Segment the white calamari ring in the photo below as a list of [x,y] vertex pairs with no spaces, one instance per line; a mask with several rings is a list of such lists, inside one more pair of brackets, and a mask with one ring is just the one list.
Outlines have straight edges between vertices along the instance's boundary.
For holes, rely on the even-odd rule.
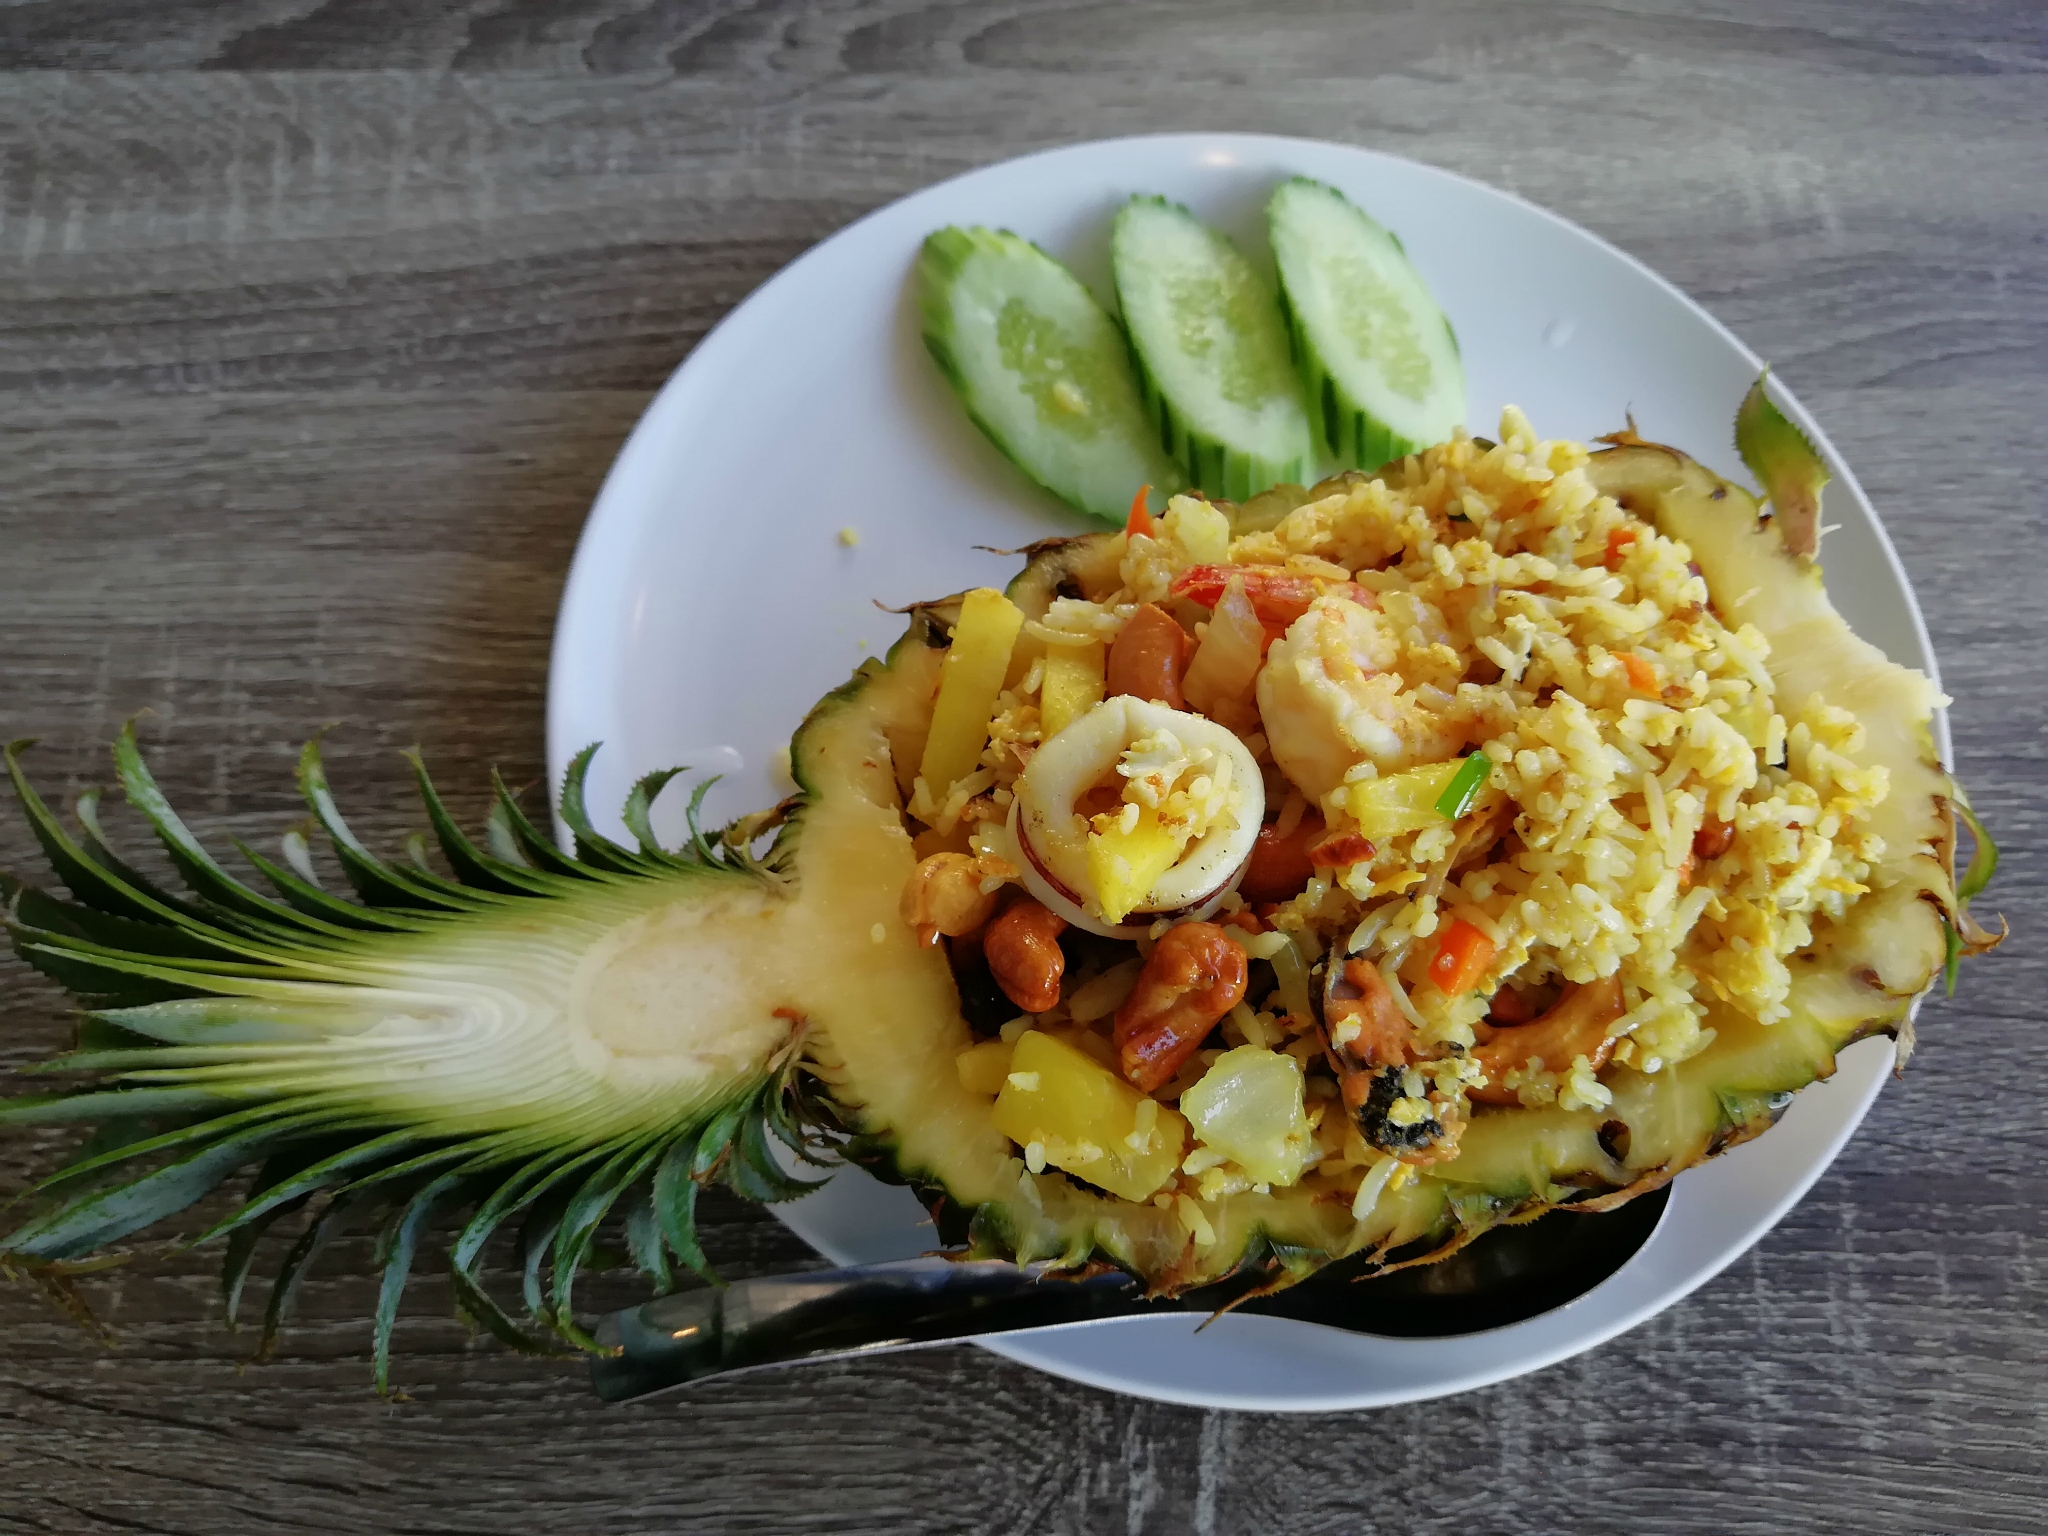
[[[1208,917],[1241,877],[1260,829],[1264,810],[1264,781],[1257,762],[1236,734],[1206,718],[1126,695],[1103,701],[1039,746],[1017,781],[1008,827],[1026,886],[1038,900],[1075,925],[1104,936],[1138,938],[1159,918]],[[1136,921],[1112,926],[1101,917],[1091,889],[1087,855],[1088,821],[1076,806],[1082,796],[1113,773],[1124,751],[1135,741],[1165,729],[1187,746],[1209,748],[1230,761],[1232,786],[1240,796],[1232,812],[1191,844],[1130,915]]]

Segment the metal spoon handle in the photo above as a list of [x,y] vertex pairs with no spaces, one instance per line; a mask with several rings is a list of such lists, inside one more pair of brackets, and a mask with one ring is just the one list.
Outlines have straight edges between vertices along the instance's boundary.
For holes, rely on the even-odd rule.
[[1611,1215],[1558,1209],[1531,1223],[1493,1229],[1448,1257],[1420,1268],[1373,1276],[1371,1253],[1337,1262],[1308,1284],[1246,1297],[1256,1273],[1149,1302],[1133,1279],[1113,1270],[1073,1279],[1001,1262],[930,1258],[766,1277],[663,1297],[601,1319],[596,1337],[616,1352],[592,1362],[598,1395],[613,1402],[737,1371],[928,1345],[980,1336],[1176,1311],[1209,1312],[1231,1304],[1239,1311],[1389,1338],[1446,1338],[1512,1325],[1582,1298],[1620,1270],[1657,1230],[1670,1195],[1660,1189],[1633,1199]]
[[617,1352],[592,1361],[593,1383],[600,1398],[615,1402],[718,1375],[796,1362],[903,1349],[983,1335],[1082,1323],[1154,1310],[1128,1275],[1112,1272],[1077,1279],[1050,1277],[1005,1262],[925,1258],[850,1268],[764,1277],[666,1296],[603,1318],[595,1336]]

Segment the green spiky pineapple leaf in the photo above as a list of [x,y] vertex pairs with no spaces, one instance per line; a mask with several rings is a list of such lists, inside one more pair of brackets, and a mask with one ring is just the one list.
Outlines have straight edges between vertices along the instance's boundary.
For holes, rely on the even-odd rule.
[[1966,903],[1982,892],[1996,873],[1999,857],[1996,844],[1966,798],[1958,796],[1957,811],[1973,833],[1974,845],[1972,857],[1957,887],[1958,898]]
[[1738,452],[1765,492],[1778,518],[1787,552],[1802,559],[1811,559],[1817,552],[1820,536],[1821,493],[1831,476],[1822,457],[1798,427],[1768,398],[1768,367],[1748,390],[1736,414],[1734,436]]
[[1999,860],[1998,847],[1958,784],[1954,802],[1955,813],[1971,830],[1974,845],[1970,862],[1956,886],[1957,908],[1953,917],[1944,917],[1946,952],[1943,976],[1946,996],[1954,996],[1963,957],[1986,952],[2004,940],[2005,931],[1994,934],[1982,927],[1969,912],[1969,902],[1984,890],[1996,873]]
[[[232,1324],[266,1230],[313,1206],[270,1286],[260,1354],[270,1350],[297,1286],[330,1237],[349,1221],[374,1221],[381,1281],[373,1319],[375,1381],[386,1392],[399,1302],[432,1217],[456,1205],[473,1209],[450,1254],[460,1308],[521,1348],[596,1347],[574,1318],[574,1280],[597,1260],[599,1227],[621,1210],[637,1267],[666,1288],[678,1265],[710,1276],[693,1225],[698,1186],[721,1182],[756,1200],[790,1199],[813,1186],[784,1173],[770,1142],[820,1162],[788,1105],[801,1023],[760,1005],[750,1033],[710,1006],[704,1031],[632,1029],[664,996],[665,964],[699,975],[704,950],[730,948],[730,926],[784,901],[784,882],[743,844],[705,835],[692,798],[689,842],[673,853],[654,841],[648,811],[670,773],[635,784],[626,815],[637,849],[602,837],[584,807],[591,748],[568,768],[560,808],[576,853],[557,851],[499,782],[486,846],[470,841],[447,811],[416,753],[410,755],[429,823],[454,879],[430,869],[420,847],[405,865],[381,860],[352,833],[335,804],[316,742],[299,759],[300,787],[359,901],[327,894],[301,840],[278,862],[248,857],[267,892],[233,874],[199,843],[159,790],[129,729],[113,751],[126,800],[149,824],[188,891],[175,895],[119,856],[102,829],[96,792],[80,797],[74,833],[32,788],[16,742],[4,756],[19,801],[69,900],[6,876],[0,890],[8,930],[20,957],[91,1001],[76,1050],[42,1069],[97,1075],[81,1090],[0,1101],[0,1125],[85,1122],[102,1127],[81,1153],[37,1187],[33,1213],[0,1241],[0,1267],[33,1278],[77,1311],[69,1276],[110,1259],[104,1251],[247,1176],[237,1203],[191,1242],[225,1241],[222,1289]],[[527,1306],[523,1323],[486,1294],[478,1269],[493,1234],[514,1217],[526,1218]],[[626,988],[591,1007],[592,987]]]

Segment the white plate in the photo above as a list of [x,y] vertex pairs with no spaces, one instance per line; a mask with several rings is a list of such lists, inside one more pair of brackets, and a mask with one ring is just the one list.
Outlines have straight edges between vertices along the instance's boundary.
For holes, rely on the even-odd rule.
[[[921,347],[908,282],[921,239],[940,225],[981,223],[1016,229],[1063,257],[1106,298],[1109,217],[1131,193],[1160,193],[1185,203],[1265,260],[1261,206],[1277,180],[1302,173],[1334,184],[1398,233],[1457,330],[1468,374],[1469,424],[1486,434],[1507,402],[1523,406],[1542,435],[1586,439],[1619,427],[1631,408],[1642,432],[1740,478],[1729,435],[1734,411],[1760,362],[1709,315],[1630,257],[1520,199],[1426,166],[1345,146],[1245,135],[1170,135],[1082,144],[988,167],[898,201],[829,238],[764,285],[702,341],[653,401],[611,470],[580,541],[560,612],[550,679],[548,751],[553,783],[574,751],[601,740],[588,794],[602,821],[638,774],[678,762],[725,773],[709,804],[719,820],[772,803],[785,791],[773,759],[808,706],[898,633],[901,620],[875,607],[1005,581],[1016,561],[984,551],[1093,526],[1026,482],[968,422]],[[1883,1041],[1847,1051],[1835,1079],[1805,1091],[1769,1136],[1682,1177],[1658,1234],[1608,1283],[1571,1305],[1512,1327],[1452,1340],[1386,1340],[1231,1314],[1198,1333],[1186,1316],[1130,1320],[991,1345],[1015,1359],[1106,1388],[1195,1405],[1321,1411],[1392,1404],[1468,1389],[1527,1372],[1591,1347],[1650,1317],[1720,1271],[1772,1226],[1828,1164],[1864,1114],[1892,1057]],[[1933,654],[1902,568],[1858,485],[1801,408],[1784,401],[1831,461],[1827,585],[1853,626],[1894,658],[1933,673]],[[851,1171],[777,1214],[840,1263],[905,1257],[930,1247],[933,1234],[909,1193]],[[680,796],[668,797],[665,832],[680,833]]]

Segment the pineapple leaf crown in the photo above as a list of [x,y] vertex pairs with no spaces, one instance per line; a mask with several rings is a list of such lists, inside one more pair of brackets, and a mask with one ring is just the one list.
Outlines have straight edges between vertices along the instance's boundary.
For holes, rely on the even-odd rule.
[[[222,1290],[232,1327],[265,1232],[289,1216],[304,1220],[272,1278],[257,1357],[269,1355],[294,1294],[329,1239],[349,1226],[374,1225],[381,1284],[373,1321],[376,1386],[388,1393],[390,1348],[401,1295],[433,1216],[469,1211],[447,1254],[459,1311],[508,1344],[532,1352],[599,1349],[573,1316],[574,1281],[600,1251],[600,1226],[620,1212],[627,1257],[659,1290],[673,1288],[679,1266],[716,1281],[696,1237],[697,1190],[719,1183],[754,1201],[784,1201],[814,1187],[783,1172],[769,1139],[822,1166],[822,1144],[800,1117],[795,1040],[756,1078],[659,1126],[560,1138],[519,1129],[452,1129],[367,1110],[294,1065],[335,1049],[334,1029],[353,989],[389,982],[376,950],[395,936],[425,935],[599,886],[646,881],[775,881],[779,853],[751,851],[790,808],[707,834],[699,818],[709,779],[693,787],[683,846],[664,849],[651,825],[654,800],[682,769],[647,774],[630,788],[621,814],[634,848],[600,835],[588,816],[584,788],[596,746],[581,751],[566,771],[558,810],[574,844],[566,854],[541,832],[497,773],[483,842],[472,841],[449,813],[417,752],[407,753],[446,875],[432,867],[425,836],[413,835],[404,864],[380,859],[351,831],[334,801],[317,739],[298,758],[297,783],[356,900],[326,889],[303,831],[287,832],[277,861],[238,841],[235,847],[270,890],[249,885],[216,860],[178,817],[145,764],[131,722],[113,748],[125,799],[149,824],[187,891],[171,892],[123,858],[104,833],[96,789],[77,796],[74,833],[43,801],[21,766],[26,741],[5,748],[6,769],[29,824],[69,901],[0,872],[0,904],[17,954],[85,1002],[76,1049],[34,1070],[90,1075],[77,1090],[0,1101],[0,1127],[89,1122],[98,1127],[70,1161],[27,1193],[35,1214],[0,1241],[0,1270],[40,1285],[81,1322],[97,1329],[73,1282],[124,1257],[108,1247],[192,1206],[244,1174],[240,1202],[186,1245],[223,1240]],[[506,1308],[486,1290],[479,1270],[492,1237],[517,1217],[524,1307]]]

